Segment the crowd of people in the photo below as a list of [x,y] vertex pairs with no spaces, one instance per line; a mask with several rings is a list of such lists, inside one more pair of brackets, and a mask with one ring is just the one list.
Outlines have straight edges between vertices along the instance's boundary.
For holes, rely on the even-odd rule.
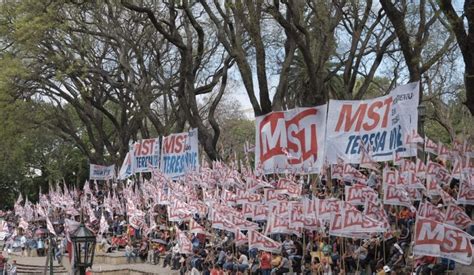
[[[82,215],[88,227],[97,234],[97,253],[124,253],[128,263],[146,263],[179,270],[181,274],[290,274],[350,274],[354,273],[377,274],[439,274],[455,268],[455,262],[447,258],[412,254],[414,226],[422,202],[431,204],[443,214],[448,206],[445,196],[422,193],[421,199],[412,198],[412,206],[383,205],[387,226],[383,231],[367,234],[360,238],[334,235],[330,230],[332,218],[318,221],[318,227],[299,226],[288,231],[269,230],[271,217],[278,213],[292,212],[292,208],[283,211],[267,206],[265,218],[258,219],[245,215],[246,204],[252,204],[253,209],[269,200],[266,190],[282,189],[281,183],[282,179],[299,188],[297,192],[278,192],[275,205],[291,205],[298,202],[318,200],[336,200],[344,203],[347,198],[345,188],[359,183],[361,179],[334,178],[329,175],[297,176],[280,178],[276,175],[260,178],[244,173],[236,173],[234,169],[219,163],[220,167],[208,168],[198,177],[194,175],[177,182],[170,181],[155,173],[151,179],[117,184],[99,183],[88,183],[80,190],[65,186],[52,188],[35,204],[21,198],[16,202],[14,210],[0,213],[4,230],[10,233],[5,239],[2,259],[8,258],[5,254],[16,250],[27,256],[35,255],[43,256],[52,251],[55,259],[60,262],[64,254],[71,250],[71,244],[68,240],[72,225],[79,221]],[[276,249],[266,249],[264,244],[258,248],[249,241],[239,242],[238,234],[246,234],[250,230],[256,230],[281,245]],[[383,197],[383,173],[354,168],[365,177],[364,183],[378,195],[378,201]],[[449,182],[439,184],[443,191],[453,198],[457,198],[460,182],[453,177]],[[249,223],[249,228],[243,230],[216,226],[221,216],[226,221],[231,220],[235,216],[234,222]],[[465,205],[463,209],[468,216],[472,218],[472,205]],[[366,205],[354,205],[353,210],[365,212]],[[260,199],[255,205],[247,195],[256,195]],[[471,234],[474,227],[470,224],[465,229]],[[47,234],[54,234],[52,238],[47,238]],[[183,244],[182,234],[187,240]],[[6,270],[4,262],[0,267]],[[193,224],[199,225],[197,231]]]

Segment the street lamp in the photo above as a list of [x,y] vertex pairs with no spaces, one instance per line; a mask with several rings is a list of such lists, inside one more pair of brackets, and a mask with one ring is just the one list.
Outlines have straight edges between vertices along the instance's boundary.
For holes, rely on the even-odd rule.
[[73,244],[74,252],[75,268],[78,268],[81,275],[85,275],[86,268],[91,267],[93,263],[94,254],[96,241],[96,237],[84,224],[82,220],[81,223],[77,229],[72,233],[71,240]]
[[[418,112],[418,132],[423,139],[425,139],[425,127],[424,127],[426,115],[426,107],[425,105],[420,103],[417,108]],[[425,147],[423,143],[422,158],[421,158],[425,163]]]

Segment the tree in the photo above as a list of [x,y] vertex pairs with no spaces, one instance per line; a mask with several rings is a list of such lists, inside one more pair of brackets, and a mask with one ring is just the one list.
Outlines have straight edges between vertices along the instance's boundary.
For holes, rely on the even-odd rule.
[[[409,5],[405,1],[401,1],[395,4],[388,0],[380,0],[383,9],[391,22],[398,39],[398,43],[403,54],[404,59],[409,75],[409,82],[422,81],[422,75],[430,69],[434,64],[440,60],[447,51],[451,49],[454,38],[451,32],[447,32],[448,37],[443,40],[438,37],[433,38],[432,31],[439,23],[444,28],[445,22],[440,16],[440,12],[431,2],[429,7],[426,0],[420,1],[419,5]],[[427,50],[430,40],[443,41],[443,43],[437,43],[435,50]]]
[[[177,86],[174,92],[182,112],[179,114],[184,116],[191,127],[198,129],[200,142],[209,157],[214,160],[219,158],[216,146],[220,132],[219,125],[215,122],[214,111],[222,97],[226,85],[228,68],[232,66],[233,59],[226,55],[219,54],[219,44],[214,38],[211,32],[206,32],[190,2],[186,0],[179,5],[174,1],[166,2],[162,6],[150,4],[146,6],[139,6],[123,0],[122,5],[131,10],[146,15],[157,32],[171,43],[179,58],[177,61],[179,65],[178,80]],[[208,116],[211,128],[206,127],[205,118],[201,117],[198,107],[197,96],[212,92],[216,87],[220,84],[218,94],[215,98]],[[212,73],[207,74],[209,64],[216,69]],[[200,83],[199,79],[211,79]],[[159,14],[160,21],[155,14]],[[161,7],[165,12],[160,11]]]
[[[459,48],[461,52],[465,67],[464,78],[464,83],[466,91],[466,100],[464,103],[468,108],[472,116],[474,116],[474,33],[474,1],[468,0],[464,1],[464,7],[463,16],[459,16],[452,4],[452,1],[448,0],[438,1],[440,8],[446,17],[449,24],[450,30],[455,35]],[[467,20],[467,28],[465,27],[464,18]]]

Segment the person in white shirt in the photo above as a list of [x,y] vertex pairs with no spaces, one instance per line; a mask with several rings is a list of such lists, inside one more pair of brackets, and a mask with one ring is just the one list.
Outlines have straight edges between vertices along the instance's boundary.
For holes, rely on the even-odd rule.
[[26,248],[27,239],[24,234],[23,234],[20,239],[20,244],[22,251],[22,256],[27,256],[25,248]]
[[134,250],[134,248],[131,242],[129,242],[125,248],[125,255],[127,258],[127,263],[130,263],[132,258],[135,263],[136,263],[136,256],[137,256]]
[[287,235],[285,240],[282,244],[282,245],[284,249],[288,255],[291,255],[293,250],[295,247],[293,240],[291,240],[290,235]]
[[9,275],[17,275],[17,269],[16,260],[13,260],[10,268],[8,272]]
[[235,269],[238,271],[245,272],[249,267],[249,263],[248,258],[245,254],[241,253],[239,259],[238,258],[238,263],[235,265]]

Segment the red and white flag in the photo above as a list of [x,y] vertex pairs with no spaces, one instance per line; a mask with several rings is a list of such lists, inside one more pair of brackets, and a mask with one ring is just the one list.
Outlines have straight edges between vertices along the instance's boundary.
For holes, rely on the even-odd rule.
[[183,232],[177,227],[175,227],[176,232],[177,236],[177,241],[179,249],[179,253],[184,254],[192,254],[193,252],[192,248],[192,244],[191,242],[184,232]]
[[423,136],[422,138],[414,128],[411,133],[407,135],[407,143],[411,144],[416,143],[424,143],[424,141]]
[[431,219],[423,217],[418,217],[415,225],[414,244],[413,251],[414,255],[424,256],[441,257],[449,259],[465,265],[471,265],[473,252],[471,241],[473,237],[462,230],[453,226],[435,221]]
[[451,153],[447,146],[445,145],[440,141],[439,140],[438,149],[438,157],[445,160],[449,158],[451,154]]
[[410,171],[406,171],[406,172],[399,173],[399,175],[398,180],[399,178],[398,184],[401,185],[406,188],[413,188],[422,189],[426,189],[424,184],[422,182],[418,177],[416,177],[415,173]]
[[[458,194],[457,203],[459,204],[474,205],[474,185],[473,183],[466,179],[461,179]],[[471,176],[471,178],[474,178],[474,177]]]
[[254,230],[249,230],[247,234],[248,237],[249,249],[253,249],[255,248],[262,251],[265,251],[273,253],[281,253],[282,246],[281,243],[277,242]]
[[276,188],[275,193],[282,194],[287,194],[291,197],[298,198],[301,196],[302,189],[302,185],[288,179],[282,178],[283,179],[279,179]]
[[381,233],[386,231],[386,227],[382,221],[377,220],[365,215],[357,209],[351,209],[349,210],[345,210],[338,214],[333,216],[331,221],[330,226],[329,234],[335,236],[348,237],[352,236],[357,237],[361,234]]
[[264,188],[263,202],[266,204],[277,203],[281,201],[286,201],[286,195],[278,193],[275,189]]
[[428,138],[425,138],[425,151],[432,154],[438,154],[438,144],[434,142]]
[[453,225],[461,229],[464,229],[468,227],[472,222],[472,220],[461,207],[457,206],[451,203],[448,207],[446,214],[446,218],[444,222],[448,224]]
[[427,218],[432,219],[439,222],[444,222],[446,215],[439,209],[431,203],[426,201],[421,203],[418,210],[418,216],[424,217]]
[[56,237],[56,233],[54,228],[49,218],[50,217],[46,217],[47,228],[51,234],[55,235]]
[[276,234],[290,234],[292,230],[290,228],[289,222],[289,218],[288,216],[284,217],[277,215],[273,215],[268,219],[265,234],[265,235]]
[[383,200],[384,204],[389,205],[396,205],[405,206],[409,208],[413,207],[412,206],[412,202],[409,195],[404,188],[400,186],[390,185],[385,185],[384,188],[384,198]]
[[254,205],[252,216],[252,220],[255,221],[264,221],[268,219],[268,206],[263,204],[256,204],[258,205]]
[[439,190],[441,189],[437,182],[437,181],[434,176],[428,175],[427,174],[426,181],[426,192],[429,197],[439,195]]
[[198,223],[193,219],[190,219],[189,222],[189,231],[190,233],[199,234],[204,234],[209,235],[209,234],[205,229],[203,226]]
[[345,186],[345,200],[349,203],[355,206],[358,205],[364,205],[366,201],[373,201],[378,199],[378,194],[371,188],[363,184],[356,184],[352,186]]
[[368,169],[377,171],[380,169],[380,165],[371,157],[371,152],[374,150],[371,150],[371,148],[370,144],[368,149],[366,149],[366,146],[362,140],[361,138],[361,143],[360,147],[361,151],[361,156],[360,167]]
[[388,217],[383,207],[383,205],[379,200],[375,201],[368,201],[365,203],[364,210],[363,214],[367,216],[382,222],[386,230],[390,230],[390,225],[388,219]]
[[416,161],[416,165],[415,172],[417,177],[423,179],[427,178],[426,177],[426,166],[424,162],[420,159],[418,157]]
[[304,207],[302,202],[292,202],[290,203],[289,216],[289,226],[292,228],[300,228],[304,227],[305,223]]
[[404,161],[404,159],[402,158],[400,153],[396,151],[394,151],[392,157],[393,155],[393,160],[392,160],[394,165],[396,166],[400,166],[403,165]]
[[440,184],[446,184],[450,182],[451,180],[451,174],[446,168],[446,167],[441,164],[435,162],[429,161],[427,167],[427,176],[429,175],[433,177]]
[[235,244],[236,246],[240,246],[244,245],[248,243],[248,237],[244,234],[242,233],[240,229],[238,229],[236,230],[235,239]]
[[438,185],[439,193],[443,201],[444,205],[455,204],[456,204],[456,200],[449,194],[445,191],[439,186]]
[[25,221],[24,218],[21,217],[19,223],[18,227],[23,228],[25,230],[27,230],[29,225],[28,222]]
[[109,228],[109,226],[106,219],[105,218],[104,214],[102,213],[100,220],[100,224],[99,233],[101,233],[102,234],[107,232]]

